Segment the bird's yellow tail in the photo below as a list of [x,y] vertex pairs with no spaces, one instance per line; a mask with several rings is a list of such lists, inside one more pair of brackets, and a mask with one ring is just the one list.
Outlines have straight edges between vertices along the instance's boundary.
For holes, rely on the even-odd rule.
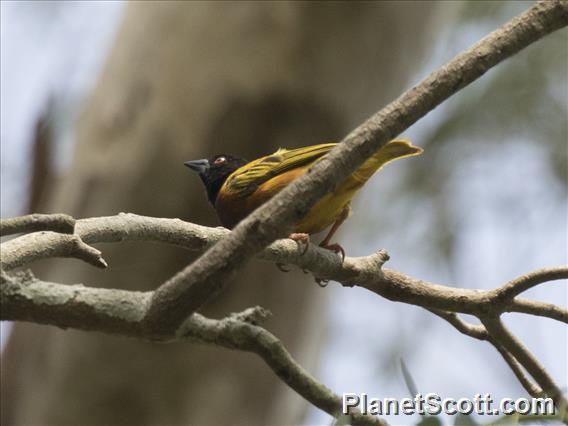
[[388,143],[371,157],[363,163],[363,165],[352,174],[333,191],[322,197],[304,218],[296,224],[294,232],[303,233],[316,233],[321,231],[341,218],[343,214],[349,211],[349,206],[353,197],[371,176],[385,164],[393,160],[400,158],[422,154],[422,149],[412,145],[409,141],[403,140],[393,140]]
[[364,184],[371,176],[383,166],[391,161],[401,158],[420,155],[424,150],[416,146],[412,145],[410,141],[401,139],[397,139],[389,142],[364,163],[363,165],[352,174],[351,179],[354,179],[360,185]]

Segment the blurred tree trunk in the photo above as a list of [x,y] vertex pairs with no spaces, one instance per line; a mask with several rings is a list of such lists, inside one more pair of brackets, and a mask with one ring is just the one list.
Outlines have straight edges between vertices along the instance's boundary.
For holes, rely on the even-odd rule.
[[[280,146],[293,147],[340,139],[350,128],[401,92],[427,41],[426,32],[432,5],[425,3],[228,3],[129,3],[122,26],[98,85],[78,126],[78,143],[73,166],[56,186],[43,211],[64,212],[79,217],[111,215],[124,211],[153,216],[172,217],[210,225],[217,223],[198,179],[183,167],[183,161],[224,151],[253,159]],[[158,345],[116,337],[17,323],[2,363],[2,425],[177,424],[298,424],[308,405],[279,381],[273,373],[253,355],[198,345],[180,344]],[[317,361],[325,330],[325,293],[298,271],[283,275],[272,265],[252,262],[218,299],[204,309],[204,314],[217,317],[258,304],[273,310],[274,316],[267,327],[282,339],[299,361],[317,374]],[[64,282],[143,290],[152,289],[192,260],[192,254],[152,243],[100,245],[111,268],[101,272],[72,260],[54,261],[36,268],[42,278]]]

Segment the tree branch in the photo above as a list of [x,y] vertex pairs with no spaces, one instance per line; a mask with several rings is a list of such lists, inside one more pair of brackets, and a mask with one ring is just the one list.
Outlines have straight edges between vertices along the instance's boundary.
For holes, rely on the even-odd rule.
[[[382,267],[389,257],[385,251],[381,250],[369,256],[361,257],[346,257],[343,262],[336,254],[312,244],[304,255],[293,240],[285,239],[274,242],[257,256],[262,260],[295,265],[302,269],[311,271],[317,277],[336,281],[347,287],[356,286],[363,287],[384,298],[430,309],[476,315],[499,314],[505,312],[525,312],[530,314],[549,317],[564,322],[568,322],[568,311],[555,305],[518,298],[509,301],[502,297],[502,289],[510,284],[491,290],[474,290],[442,285],[409,277],[405,274]],[[174,219],[155,218],[122,213],[116,216],[84,219],[77,220],[76,235],[72,236],[48,232],[29,234],[13,239],[2,244],[2,267],[7,271],[39,259],[54,257],[69,257],[74,254],[74,243],[70,243],[70,238],[78,238],[86,244],[126,241],[155,241],[171,244],[194,251],[202,251],[216,244],[231,233],[227,229],[206,227]],[[550,270],[563,269],[559,267]]]
[[521,384],[528,394],[535,398],[539,398],[543,396],[543,392],[541,388],[530,380],[527,376],[521,365],[514,356],[495,340],[493,338],[491,342],[498,351],[509,366]]
[[[269,317],[269,313],[260,307],[252,308],[220,320],[209,319],[199,314],[195,314],[185,321],[176,334],[147,335],[143,322],[152,293],[86,287],[80,284],[65,285],[37,280],[30,272],[9,275],[2,271],[0,293],[2,320],[27,321],[66,328],[70,327],[88,331],[96,331],[162,342],[189,341],[204,343],[255,353],[290,387],[312,404],[335,417],[340,414],[342,406],[341,398],[314,378],[296,362],[280,341],[272,334],[258,325]],[[383,426],[388,423],[376,416],[365,416],[356,412],[351,414],[352,424]]]

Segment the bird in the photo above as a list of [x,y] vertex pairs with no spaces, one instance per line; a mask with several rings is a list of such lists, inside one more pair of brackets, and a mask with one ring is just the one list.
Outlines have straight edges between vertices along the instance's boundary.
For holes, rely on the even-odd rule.
[[[226,154],[217,154],[210,158],[188,161],[183,164],[198,174],[205,188],[208,199],[216,211],[222,225],[227,228],[231,229],[252,212],[270,199],[293,181],[304,174],[335,147],[337,143],[326,143],[289,150],[282,148],[271,154],[249,162],[237,156]],[[339,243],[331,243],[331,238],[351,213],[351,201],[354,196],[374,174],[386,164],[394,160],[421,154],[423,150],[404,139],[396,139],[390,141],[377,151],[349,176],[318,201],[301,220],[293,226],[293,233],[288,236],[299,244],[305,244],[304,254],[308,247],[309,236],[321,232],[329,227],[329,231],[319,245],[323,248],[331,250],[345,258],[345,251]]]

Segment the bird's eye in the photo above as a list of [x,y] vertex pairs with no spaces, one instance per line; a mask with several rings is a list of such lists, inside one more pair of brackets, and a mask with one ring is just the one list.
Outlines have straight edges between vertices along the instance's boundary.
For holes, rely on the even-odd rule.
[[220,165],[225,163],[226,162],[226,158],[223,156],[216,158],[214,162],[215,165]]

